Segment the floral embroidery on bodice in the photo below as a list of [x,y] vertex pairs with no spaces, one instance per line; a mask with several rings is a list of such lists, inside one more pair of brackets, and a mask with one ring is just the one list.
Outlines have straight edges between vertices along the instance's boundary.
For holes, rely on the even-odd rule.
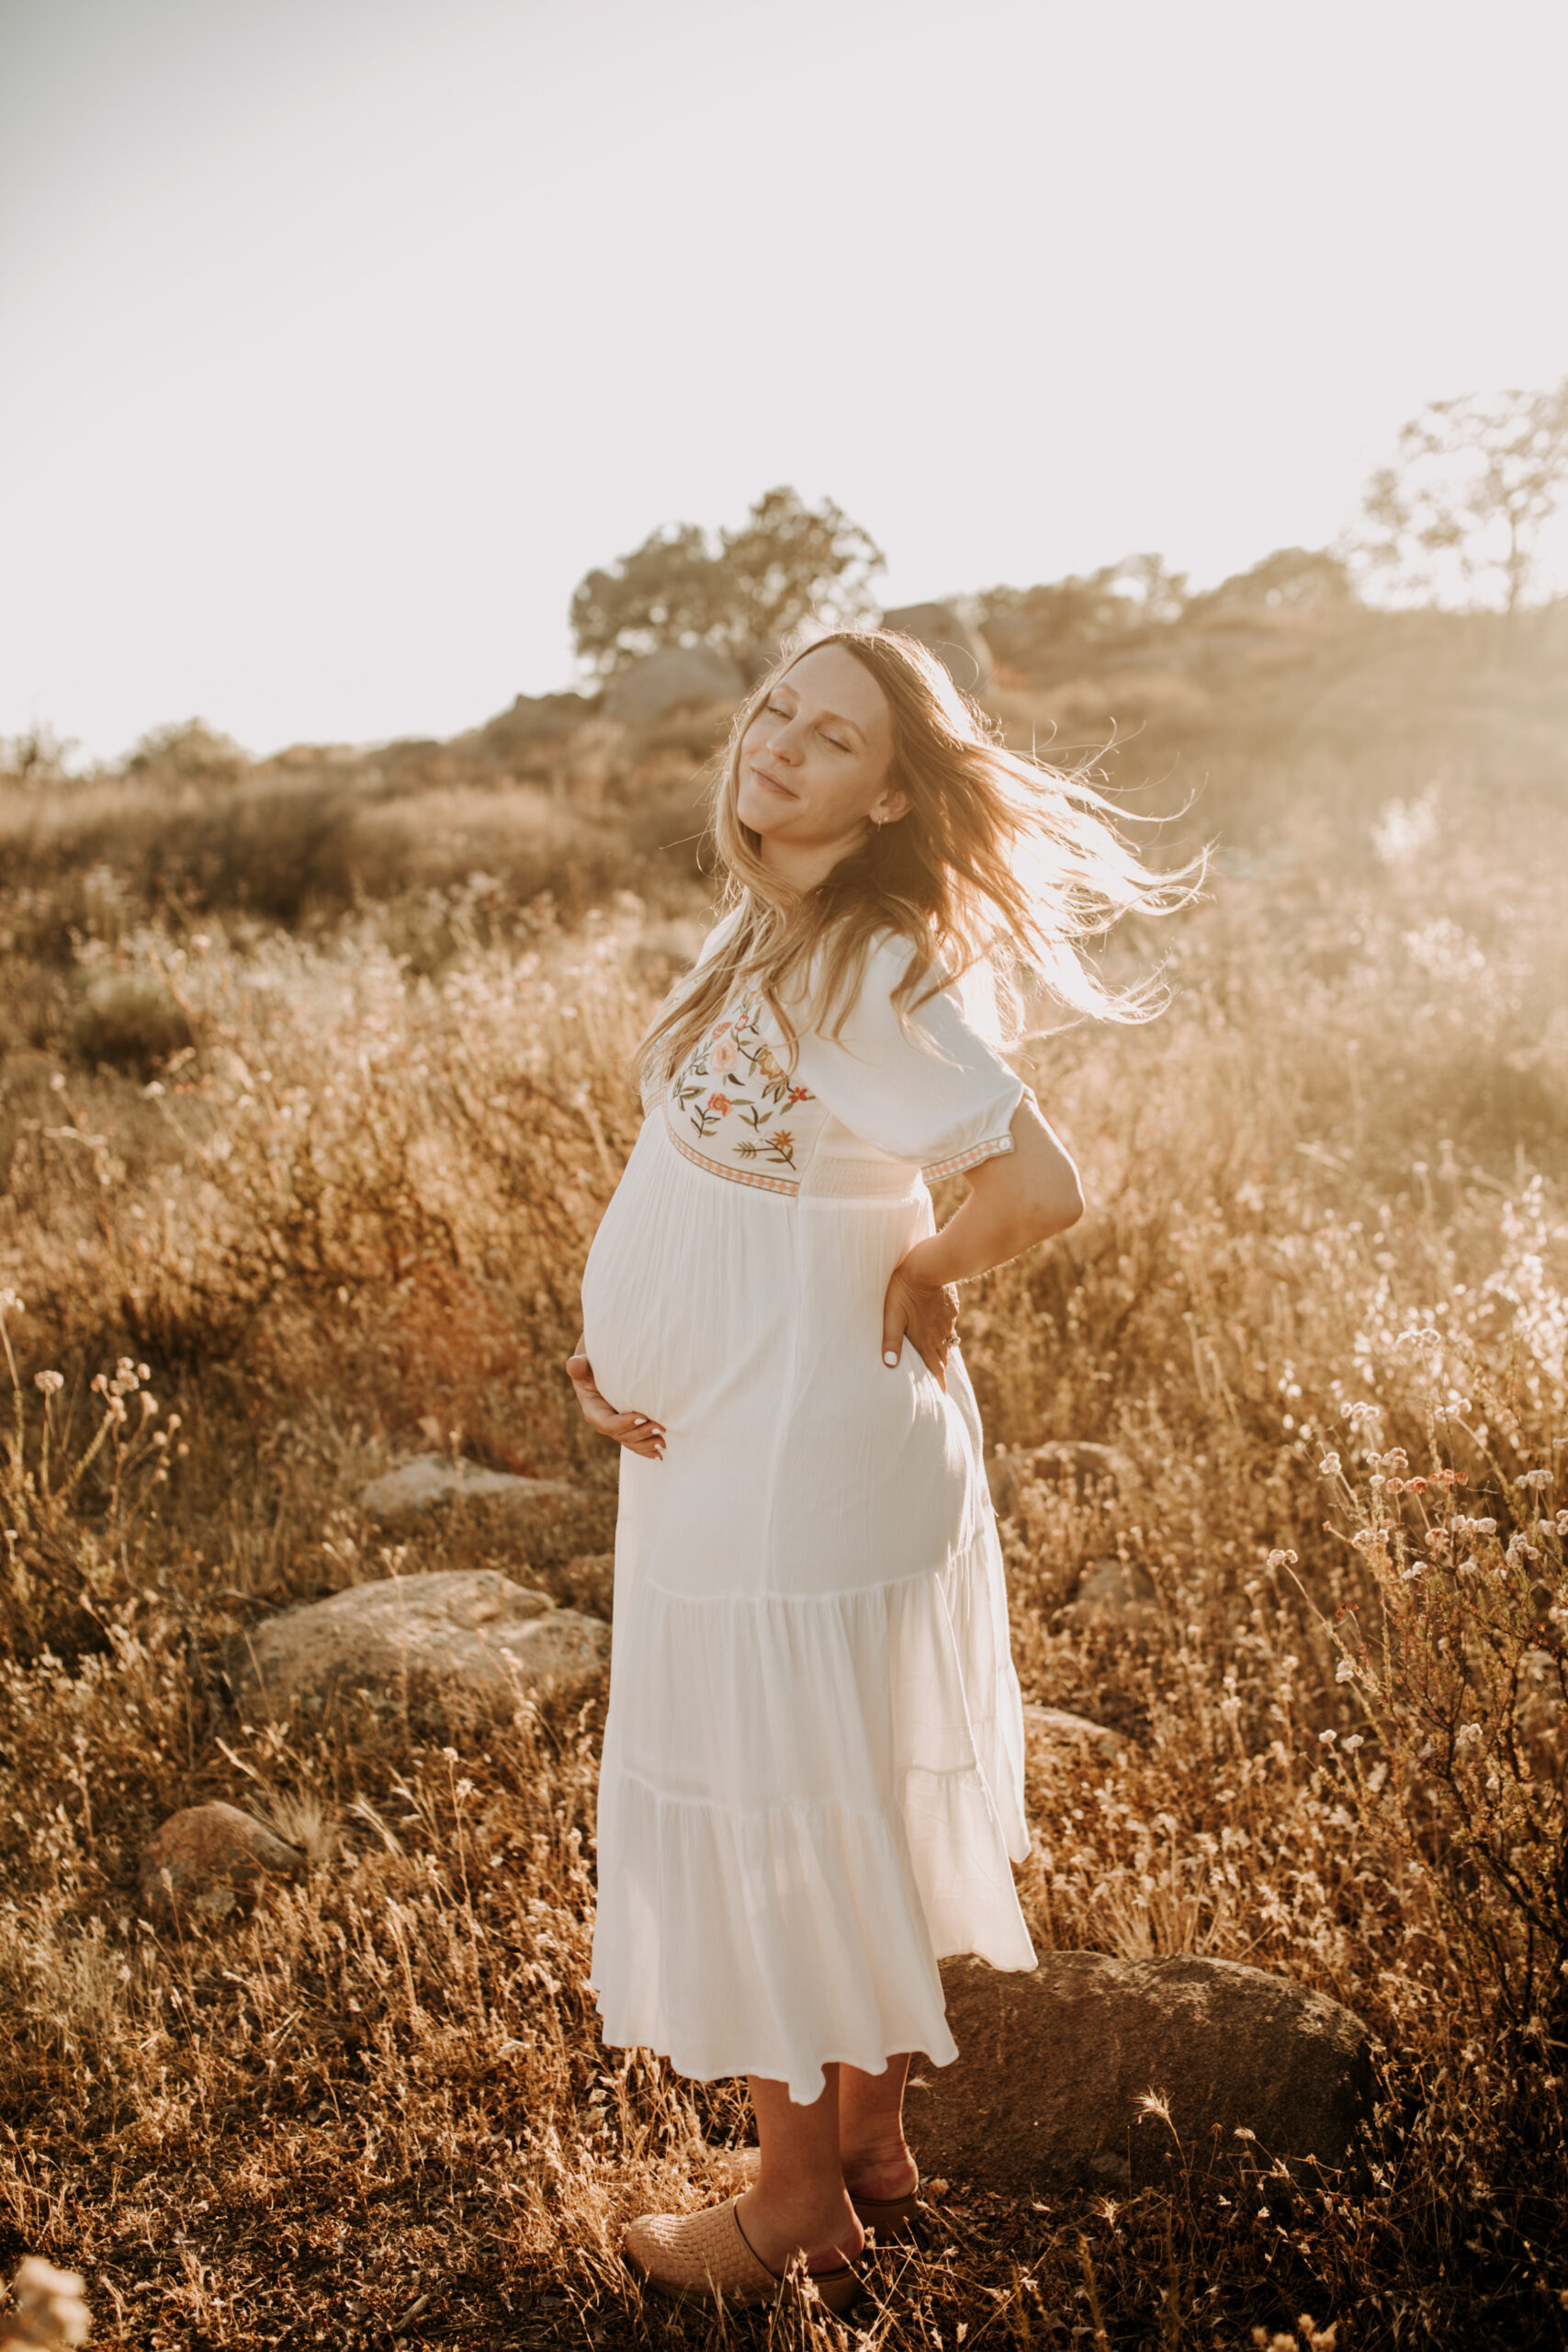
[[[707,1172],[778,1195],[861,1199],[906,1197],[912,1183],[959,1173],[1013,1148],[1009,1125],[1021,1090],[1016,1077],[949,1014],[947,1045],[932,1055],[905,1037],[889,1007],[882,1006],[883,1035],[874,1030],[855,1047],[806,1034],[793,1051],[760,992],[734,997],[669,1080],[651,1082],[645,1107],[660,1117],[675,1151]],[[809,1069],[832,1102],[804,1081],[799,1063]],[[919,1148],[927,1135],[934,1150],[930,1159]]]
[[817,1101],[808,1089],[795,1082],[762,1028],[765,1016],[760,1000],[750,999],[730,1009],[697,1045],[670,1083],[664,1101],[672,1138],[690,1156],[723,1173],[783,1191],[794,1191],[804,1156],[798,1110]]

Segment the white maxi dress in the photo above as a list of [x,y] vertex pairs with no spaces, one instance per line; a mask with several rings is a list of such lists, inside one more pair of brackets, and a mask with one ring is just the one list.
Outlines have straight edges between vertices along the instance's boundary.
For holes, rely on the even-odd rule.
[[946,991],[918,1011],[907,1036],[890,1000],[909,950],[890,939],[874,952],[858,1001],[837,1040],[802,1034],[793,1060],[760,1003],[739,999],[649,1102],[637,1142],[594,1241],[582,1284],[585,1344],[601,1394],[666,1426],[663,1461],[621,1455],[610,1696],[597,1816],[598,1906],[591,1972],[607,2043],[649,2047],[694,2079],[751,2074],[783,2081],[801,2104],[819,2097],[829,2060],[877,2073],[900,2050],[953,2060],[937,1961],[973,1952],[1003,1970],[1035,1964],[1010,1866],[1025,1856],[1021,1706],[1009,1646],[1005,1589],[975,1396],[956,1348],[942,1389],[907,1340],[897,1370],[882,1362],[882,1314],[892,1269],[935,1226],[927,1182],[1007,1151],[1022,1086]]

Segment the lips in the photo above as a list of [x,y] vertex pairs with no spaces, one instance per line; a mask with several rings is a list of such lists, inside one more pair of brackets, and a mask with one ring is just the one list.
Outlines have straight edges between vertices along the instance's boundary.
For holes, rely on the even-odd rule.
[[754,780],[784,797],[799,797],[777,778],[753,762],[750,765],[750,772]]

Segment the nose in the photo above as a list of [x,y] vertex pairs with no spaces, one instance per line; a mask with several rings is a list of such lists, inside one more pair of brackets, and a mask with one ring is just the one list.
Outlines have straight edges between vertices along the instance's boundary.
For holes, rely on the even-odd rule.
[[787,763],[793,763],[800,756],[794,741],[795,719],[791,718],[779,721],[767,739],[769,751]]

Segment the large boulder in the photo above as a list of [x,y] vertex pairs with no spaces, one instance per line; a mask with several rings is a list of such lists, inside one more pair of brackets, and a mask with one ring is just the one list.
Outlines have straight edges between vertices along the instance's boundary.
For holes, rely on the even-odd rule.
[[[1314,1991],[1247,1965],[1190,1955],[1134,1962],[1089,1951],[1049,1952],[1032,1973],[998,1973],[974,1960],[947,1961],[942,1969],[949,2019],[961,2056],[945,2069],[920,2059],[912,2071],[906,2120],[923,2169],[1015,2193],[1048,2187],[1130,2186],[1164,2176],[1174,2162],[1202,2175],[1213,2156],[1311,2159],[1336,2168],[1352,2160],[1358,2126],[1371,2111],[1373,2078],[1368,2030],[1355,2014]],[[1169,2123],[1143,2106],[1146,2096],[1168,2105]]]
[[634,728],[650,725],[679,708],[740,700],[748,683],[740,665],[728,655],[702,646],[661,648],[635,662],[613,678],[602,697],[606,717]]
[[993,664],[990,650],[983,635],[950,604],[933,601],[889,610],[882,615],[882,628],[911,637],[936,654],[962,690],[984,703],[989,698],[992,684]]
[[305,1856],[242,1810],[223,1802],[213,1802],[178,1811],[164,1822],[144,1849],[138,1881],[143,1899],[157,1911],[173,1912],[184,1908],[221,1917],[236,1907],[240,1895],[269,1877],[295,1878],[306,1869]]
[[581,1499],[581,1491],[568,1483],[487,1470],[468,1460],[435,1453],[416,1455],[369,1481],[360,1494],[360,1507],[383,1524],[417,1516],[434,1506],[453,1499],[500,1502],[509,1512],[555,1509]]
[[378,1713],[455,1704],[479,1713],[506,1713],[520,1694],[553,1679],[575,1679],[598,1668],[609,1655],[609,1625],[571,1609],[557,1609],[547,1594],[520,1586],[497,1570],[433,1572],[366,1583],[264,1622],[234,1644],[228,1662],[231,1680],[242,1707],[274,1714],[321,1712],[334,1696],[362,1693]]

